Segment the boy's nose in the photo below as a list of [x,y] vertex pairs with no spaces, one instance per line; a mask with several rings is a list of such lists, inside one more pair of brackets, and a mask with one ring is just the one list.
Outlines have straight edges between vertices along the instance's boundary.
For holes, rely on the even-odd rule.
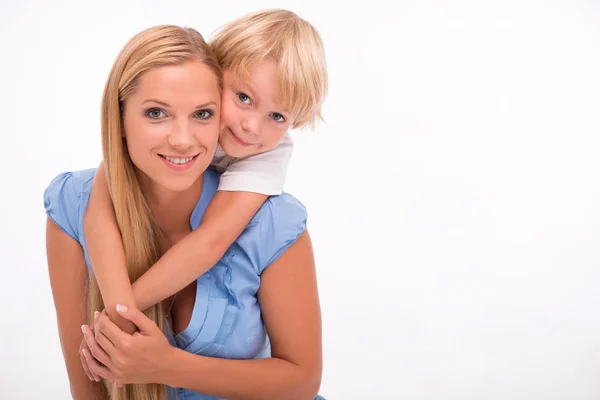
[[259,136],[260,132],[260,123],[258,118],[247,118],[243,120],[242,124],[242,128],[248,133]]

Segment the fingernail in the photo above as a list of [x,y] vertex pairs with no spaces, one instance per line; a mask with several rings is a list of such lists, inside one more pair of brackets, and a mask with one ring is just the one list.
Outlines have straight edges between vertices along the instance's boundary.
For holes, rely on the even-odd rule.
[[123,305],[117,304],[116,307],[117,311],[120,312],[127,312],[127,307]]
[[94,320],[96,321],[100,313],[97,311],[95,311],[94,314]]
[[86,326],[84,325],[81,326],[82,333],[84,333],[85,335],[86,331]]

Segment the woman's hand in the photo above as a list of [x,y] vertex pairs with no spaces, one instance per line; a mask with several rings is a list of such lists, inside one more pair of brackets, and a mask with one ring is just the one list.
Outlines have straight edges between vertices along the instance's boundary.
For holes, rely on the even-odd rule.
[[[88,364],[88,357],[86,357],[86,354],[91,357],[91,354],[85,338],[86,329],[89,328],[85,325],[81,327],[84,334],[84,338],[82,340],[79,351],[80,359],[84,370],[89,379],[92,381],[100,382],[100,376],[93,372]],[[94,317],[92,328],[91,326],[92,332],[95,327],[97,319],[100,313],[96,310]]]
[[98,316],[94,331],[86,326],[84,337],[91,352],[86,352],[87,364],[91,372],[110,381],[122,384],[137,383],[160,383],[163,376],[164,361],[172,347],[163,333],[153,321],[149,319],[140,311],[134,308],[128,309],[123,306],[117,305],[117,310],[122,317],[132,322],[138,327],[139,331],[131,335],[122,331],[103,313]]

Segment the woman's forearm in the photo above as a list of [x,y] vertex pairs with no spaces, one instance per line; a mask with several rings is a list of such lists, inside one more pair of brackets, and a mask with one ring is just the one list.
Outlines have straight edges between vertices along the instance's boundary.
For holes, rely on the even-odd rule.
[[72,317],[68,321],[64,314],[59,316],[59,336],[70,385],[71,394],[74,400],[103,400],[102,393],[101,383],[89,380],[83,369],[79,352],[79,347],[82,340],[82,336],[79,321],[84,320],[82,314],[81,319]]
[[76,385],[71,382],[71,395],[74,400],[107,400],[103,393],[101,387],[102,383],[98,383],[94,381],[89,381],[87,382]]
[[173,387],[180,387],[206,394],[233,400],[263,400],[276,399],[303,400],[312,399],[317,395],[320,385],[320,371],[313,371],[279,358],[270,358],[246,360],[233,360],[201,356],[186,352],[174,347],[166,357],[164,379],[163,383]]
[[192,354],[171,346],[160,353],[159,374],[165,384],[175,387],[181,387],[219,397],[235,400],[255,399],[260,400],[291,399],[306,400],[313,399],[319,391],[322,370],[320,309],[316,283],[316,273],[310,238],[306,230],[298,239],[261,274],[261,284],[258,295],[262,318],[271,343],[271,358],[244,360],[234,360],[208,357]]

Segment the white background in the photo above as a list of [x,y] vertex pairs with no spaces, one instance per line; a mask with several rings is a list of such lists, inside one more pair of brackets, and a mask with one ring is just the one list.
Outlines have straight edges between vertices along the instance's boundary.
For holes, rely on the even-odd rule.
[[596,1],[428,1],[368,2],[284,1],[190,1],[12,2],[0,1],[0,175],[1,207],[0,242],[0,399],[63,399],[69,396],[45,260],[43,189],[59,172],[96,166],[100,160],[99,106],[104,83],[117,52],[132,35],[152,25],[166,23],[192,26],[208,37],[220,25],[250,11],[277,6],[293,10],[314,24],[323,35],[330,73],[330,93],[323,113],[327,121],[314,131],[293,132],[297,146],[286,189],[307,204],[317,260],[324,329],[324,371],[321,393],[329,399],[518,399],[600,399],[600,72],[600,4]]

